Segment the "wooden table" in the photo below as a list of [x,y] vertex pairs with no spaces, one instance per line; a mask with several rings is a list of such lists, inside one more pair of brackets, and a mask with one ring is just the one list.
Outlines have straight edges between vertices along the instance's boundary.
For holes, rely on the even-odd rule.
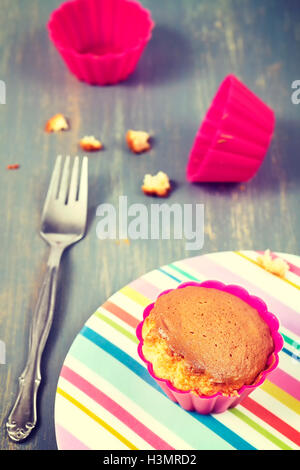
[[[205,207],[205,240],[202,253],[239,249],[265,249],[300,254],[299,190],[300,168],[300,106],[291,102],[291,83],[299,78],[300,40],[300,9],[298,0],[225,0],[144,0],[143,4],[151,9],[156,25],[152,39],[133,75],[125,83],[109,87],[93,87],[79,82],[68,72],[48,38],[45,26],[51,11],[62,2],[56,0],[2,0],[0,20],[0,79],[6,83],[6,104],[0,104],[0,141],[2,169],[0,173],[1,227],[0,238],[1,262],[0,339],[6,344],[6,364],[0,364],[1,403],[0,410],[0,449],[56,449],[53,414],[56,385],[62,363],[74,338],[86,320],[105,299],[128,282],[161,265],[189,256],[198,255],[199,251],[186,251],[186,240],[159,240],[99,241],[96,235],[96,207],[105,202],[118,207],[119,195],[127,195],[129,204],[161,202],[144,196],[140,189],[144,174],[164,170],[176,184],[167,203],[203,203]],[[48,248],[38,235],[41,211],[56,154],[82,155],[77,142],[85,134],[98,136],[106,146],[104,150],[89,156],[90,182],[88,232],[85,239],[66,253],[63,259],[54,322],[43,358],[43,382],[40,389],[38,408],[40,417],[38,429],[23,444],[14,444],[5,433],[5,420],[16,395],[18,377],[24,365],[31,317],[47,260]],[[256,176],[248,184],[188,184],[184,176],[187,159],[197,129],[222,79],[230,72],[236,75],[276,111],[277,126],[268,155]],[[130,128],[147,130],[155,135],[152,151],[138,156],[130,153],[125,144],[125,132]],[[70,119],[70,131],[49,135],[43,131],[46,120],[59,111]],[[19,170],[7,171],[6,165],[20,163]]]

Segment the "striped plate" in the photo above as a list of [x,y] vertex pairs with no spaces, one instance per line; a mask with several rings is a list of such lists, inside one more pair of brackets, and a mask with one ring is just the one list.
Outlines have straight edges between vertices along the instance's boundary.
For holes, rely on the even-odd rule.
[[[58,448],[65,450],[71,449],[116,450],[141,449],[145,450],[230,449],[248,450],[299,449],[300,445],[300,356],[300,257],[286,254],[279,255],[291,265],[287,277],[283,280],[267,272],[256,264],[257,251],[223,252],[194,257],[170,264],[150,272],[126,286],[109,298],[87,321],[70,348],[61,371],[58,383],[55,404],[55,423]],[[214,279],[243,286],[252,294],[260,296],[281,321],[280,331],[284,338],[285,343],[280,355],[279,367],[275,370],[259,389],[255,390],[241,405],[222,414],[202,415],[185,411],[168,399],[149,375],[137,352],[136,326],[141,319],[144,307],[156,298],[162,290],[176,287],[179,283],[189,280],[203,281],[207,279]]]

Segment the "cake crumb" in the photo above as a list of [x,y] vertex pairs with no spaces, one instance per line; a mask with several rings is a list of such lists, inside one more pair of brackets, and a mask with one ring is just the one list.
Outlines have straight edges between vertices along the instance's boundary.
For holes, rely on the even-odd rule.
[[145,195],[152,195],[160,197],[166,197],[169,193],[171,187],[168,175],[160,170],[156,175],[145,174],[143,184],[141,188]]
[[144,152],[150,149],[151,147],[149,142],[150,136],[150,134],[144,131],[142,131],[128,130],[126,134],[126,141],[130,150],[135,153],[139,153]]
[[49,133],[54,132],[56,132],[69,129],[69,126],[67,121],[63,114],[59,113],[58,113],[48,120],[45,126],[45,131]]
[[103,146],[100,140],[97,139],[93,136],[84,136],[79,142],[80,147],[84,150],[87,151],[96,151],[100,150]]
[[263,253],[265,254],[257,256],[257,261],[260,266],[264,269],[271,273],[280,277],[283,278],[285,277],[288,270],[289,270],[289,266],[283,259],[279,258],[272,258],[271,253],[269,249],[268,249]]
[[20,165],[18,164],[10,164],[6,166],[7,170],[14,170],[19,169]]

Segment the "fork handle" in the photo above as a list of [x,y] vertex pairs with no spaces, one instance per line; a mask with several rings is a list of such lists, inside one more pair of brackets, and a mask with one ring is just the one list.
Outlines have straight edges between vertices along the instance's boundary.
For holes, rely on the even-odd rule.
[[23,440],[28,437],[37,422],[37,394],[41,379],[41,375],[40,368],[42,355],[52,323],[55,301],[58,270],[63,249],[54,245],[51,249],[46,272],[32,320],[29,344],[29,350],[26,365],[19,379],[19,391],[14,405],[7,421],[6,426],[9,437],[14,441],[18,442]]

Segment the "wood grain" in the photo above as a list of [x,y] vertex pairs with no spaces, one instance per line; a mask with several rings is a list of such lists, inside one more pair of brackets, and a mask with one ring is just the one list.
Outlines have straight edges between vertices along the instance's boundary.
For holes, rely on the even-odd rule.
[[[0,105],[1,181],[0,185],[1,215],[0,249],[1,253],[0,338],[6,345],[7,363],[0,366],[1,401],[0,412],[0,449],[56,449],[53,412],[56,384],[64,358],[74,338],[86,320],[107,297],[127,283],[148,271],[166,263],[199,253],[185,250],[185,240],[132,240],[128,243],[96,239],[97,205],[106,202],[118,206],[119,195],[126,195],[129,203],[151,204],[158,201],[143,195],[140,188],[144,174],[164,170],[176,184],[167,203],[203,203],[205,207],[205,242],[201,253],[237,249],[269,249],[299,254],[300,224],[299,210],[300,148],[299,120],[300,107],[291,103],[291,82],[299,78],[300,12],[297,1],[212,0],[144,0],[143,4],[151,9],[156,25],[153,36],[134,74],[124,83],[110,87],[92,87],[78,81],[68,72],[48,38],[45,25],[51,11],[62,2],[56,0],[2,0],[0,20],[0,79],[5,81],[7,89],[6,105]],[[56,154],[82,154],[77,143],[82,136],[95,134],[104,143],[104,150],[89,157],[90,183],[88,232],[85,239],[66,253],[63,259],[54,323],[43,358],[43,378],[39,401],[40,422],[38,429],[26,443],[14,444],[7,438],[4,423],[16,394],[17,380],[25,361],[30,321],[47,258],[48,249],[38,234],[41,210]],[[267,157],[255,178],[245,185],[203,184],[188,184],[184,176],[187,158],[197,129],[221,81],[229,73],[234,73],[275,110],[277,119],[276,131]],[[125,134],[128,128],[139,128],[153,133],[153,147],[148,154],[132,155],[125,145]],[[69,118],[71,127],[67,132],[48,135],[43,130],[46,119],[60,111]],[[7,171],[6,165],[20,163],[19,170]]]

